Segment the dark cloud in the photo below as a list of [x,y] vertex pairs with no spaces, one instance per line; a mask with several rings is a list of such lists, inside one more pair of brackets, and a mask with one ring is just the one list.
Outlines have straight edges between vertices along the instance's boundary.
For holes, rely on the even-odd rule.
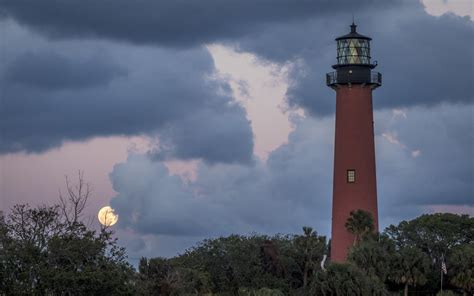
[[40,2],[33,0],[2,0],[0,4],[1,11],[4,16],[13,18],[29,27],[55,38],[86,37],[108,38],[132,42],[176,46],[186,46],[220,41],[224,39],[231,39],[253,33],[261,26],[267,24],[298,21],[312,17],[338,13],[348,13],[387,7],[393,7],[404,0],[379,1],[371,0],[352,1],[348,0],[329,1],[325,0],[230,0],[226,1],[214,0],[190,1],[185,0],[165,1],[156,1],[140,0],[131,2],[126,0],[108,0],[96,1],[92,0],[72,1],[44,0]]
[[[9,24],[12,33],[4,36],[9,45],[6,49],[5,62],[2,85],[2,107],[0,111],[1,140],[0,152],[4,153],[24,151],[29,152],[41,152],[60,145],[65,141],[77,141],[99,136],[123,135],[128,136],[141,135],[158,136],[160,141],[157,150],[166,157],[183,159],[200,158],[210,162],[252,162],[253,134],[244,109],[235,102],[227,83],[214,77],[214,63],[208,51],[200,47],[184,50],[171,50],[93,42],[70,42],[53,43],[34,41],[34,37],[22,31],[14,24]],[[111,79],[112,73],[107,74],[107,69],[127,69],[127,75]],[[108,61],[120,61],[116,66]],[[105,57],[97,61],[97,55]],[[61,57],[55,52],[62,52]]]
[[[130,228],[142,234],[185,236],[212,236],[233,233],[246,233],[254,231],[267,233],[286,232],[299,232],[302,225],[311,225],[324,234],[329,234],[332,187],[332,161],[334,122],[332,118],[320,119],[298,119],[287,143],[271,153],[266,163],[257,163],[254,167],[235,165],[200,165],[197,172],[197,179],[186,183],[176,176],[172,176],[162,162],[154,162],[142,155],[132,155],[126,162],[116,166],[110,176],[114,189],[118,194],[111,200],[111,204],[121,216],[120,227]],[[471,115],[473,105],[440,106],[433,109],[417,108],[406,111],[406,117],[398,117],[389,111],[376,112],[376,143],[378,174],[378,190],[381,227],[405,219],[413,218],[423,212],[428,212],[431,205],[466,205],[474,207],[473,168],[470,162],[473,146],[472,141],[463,135],[472,134]]]
[[107,84],[115,78],[126,75],[126,70],[110,59],[106,56],[93,56],[86,60],[83,60],[77,57],[67,57],[55,52],[26,52],[17,57],[8,65],[5,72],[5,79],[7,84],[22,84],[23,87],[35,87],[52,90],[69,89],[99,86]]
[[[185,118],[165,128],[160,132],[159,136],[161,144],[158,151],[153,153],[155,158],[173,158],[186,159],[201,158],[204,156],[213,155],[207,159],[212,162],[216,161],[225,162],[233,162],[250,163],[253,152],[253,144],[251,136],[251,131],[247,128],[241,128],[246,126],[245,113],[238,104],[221,109],[219,114],[215,114],[215,110],[210,110],[206,109],[191,113]],[[221,145],[224,144],[225,148]]]
[[[207,158],[211,161],[250,161],[253,147],[252,135],[243,108],[234,104],[226,84],[202,78],[213,75],[214,66],[207,51],[191,46],[211,42],[224,43],[242,51],[255,53],[263,60],[284,64],[292,63],[287,100],[289,107],[302,107],[311,115],[332,115],[335,106],[333,91],[325,86],[325,73],[330,71],[336,55],[334,37],[347,32],[351,12],[355,13],[360,32],[373,36],[372,54],[384,76],[383,86],[375,92],[374,106],[378,109],[417,105],[432,106],[442,102],[463,103],[472,101],[473,70],[472,41],[474,37],[473,22],[468,19],[450,15],[436,17],[428,15],[418,1],[405,0],[387,1],[298,1],[283,0],[237,1],[206,0],[197,2],[171,1],[102,1],[98,2],[3,0],[0,5],[3,17],[25,25],[35,31],[63,41],[47,42],[30,33],[29,38],[45,45],[42,51],[24,50],[25,45],[6,42],[6,52],[21,49],[22,54],[11,60],[6,72],[2,126],[5,131],[0,151],[7,152],[25,151],[38,152],[58,146],[65,140],[81,140],[95,136],[159,134],[161,142],[155,157],[194,158]],[[159,45],[155,47],[127,45],[98,39],[121,40],[136,44]],[[142,58],[128,59],[128,51],[142,53]],[[95,58],[110,55],[107,51],[118,52],[113,59]],[[99,56],[88,48],[101,48]],[[52,52],[48,48],[53,45],[60,48]],[[163,49],[163,45],[182,49]],[[223,147],[215,141],[229,143]],[[48,93],[54,89],[62,92]]]
[[[374,107],[378,109],[402,106],[406,107],[420,105],[431,106],[444,102],[456,103],[461,102],[469,102],[473,101],[474,63],[473,49],[474,31],[474,24],[469,18],[447,14],[440,17],[435,17],[427,14],[419,3],[414,1],[386,9],[362,11],[357,15],[358,31],[372,37],[372,58],[380,64],[375,70],[383,73],[383,86],[375,92]],[[329,16],[290,23],[282,23],[266,26],[261,30],[250,36],[246,36],[234,43],[229,43],[241,51],[247,51],[255,53],[262,58],[276,63],[295,62],[289,76],[291,83],[287,93],[288,104],[292,107],[302,107],[311,114],[328,115],[334,113],[334,92],[325,85],[325,74],[334,70],[330,66],[336,63],[336,44],[333,38],[347,33],[349,29],[347,16],[335,14]]]

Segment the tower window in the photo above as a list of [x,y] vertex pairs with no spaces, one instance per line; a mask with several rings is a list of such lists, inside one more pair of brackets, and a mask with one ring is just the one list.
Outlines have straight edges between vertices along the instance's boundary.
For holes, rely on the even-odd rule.
[[347,170],[347,182],[350,183],[355,183],[355,170],[353,169],[349,169],[351,170]]

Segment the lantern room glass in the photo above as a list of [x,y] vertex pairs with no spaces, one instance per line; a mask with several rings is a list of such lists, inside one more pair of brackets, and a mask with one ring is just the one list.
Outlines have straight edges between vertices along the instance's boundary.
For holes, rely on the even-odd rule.
[[337,60],[339,65],[356,64],[370,64],[370,45],[369,40],[365,39],[351,38],[341,39],[337,41]]

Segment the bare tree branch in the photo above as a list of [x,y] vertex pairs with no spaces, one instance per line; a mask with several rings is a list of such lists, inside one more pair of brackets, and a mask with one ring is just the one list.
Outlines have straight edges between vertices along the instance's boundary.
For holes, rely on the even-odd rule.
[[83,212],[87,204],[87,202],[92,192],[91,186],[84,181],[84,173],[79,170],[78,173],[78,183],[74,185],[70,183],[68,176],[65,176],[66,190],[67,194],[64,195],[59,189],[59,197],[60,205],[59,203],[60,210],[65,221],[67,223],[70,225],[75,224],[81,220]]

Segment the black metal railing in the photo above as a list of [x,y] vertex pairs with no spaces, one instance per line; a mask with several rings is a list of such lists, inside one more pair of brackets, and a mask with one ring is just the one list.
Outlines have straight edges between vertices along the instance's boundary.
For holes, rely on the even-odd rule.
[[359,84],[370,84],[376,86],[376,87],[381,86],[382,82],[382,77],[381,73],[377,72],[370,72],[366,74],[364,73],[340,73],[339,76],[337,71],[326,73],[326,82],[328,86],[334,86],[340,84],[352,84],[350,83]]
[[373,84],[377,84],[379,87],[382,83],[382,77],[381,73],[377,72],[371,72],[371,83]]
[[331,72],[326,74],[326,81],[328,86],[332,85],[337,84],[337,72]]

